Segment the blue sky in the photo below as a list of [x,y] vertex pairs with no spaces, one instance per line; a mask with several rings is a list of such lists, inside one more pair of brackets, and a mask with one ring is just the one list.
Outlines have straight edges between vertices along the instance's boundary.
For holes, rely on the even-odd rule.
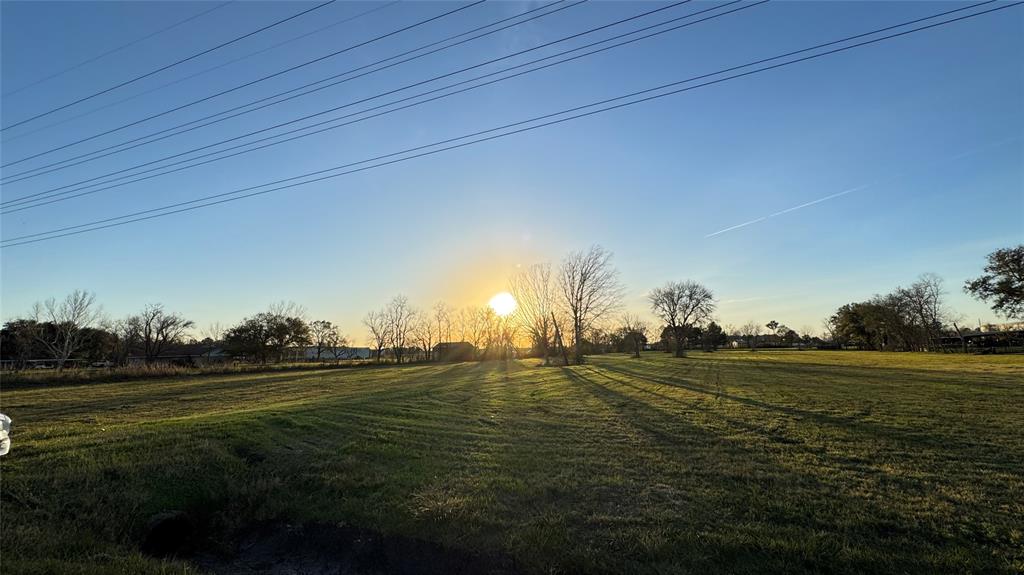
[[[1024,241],[1024,8],[1012,8],[948,26],[528,133],[242,201],[68,238],[2,250],[2,317],[22,314],[34,301],[80,288],[94,290],[111,316],[123,316],[157,300],[201,323],[232,323],[279,300],[293,300],[361,339],[360,317],[401,292],[423,307],[441,298],[456,306],[485,303],[520,265],[560,259],[565,252],[598,243],[614,252],[632,310],[643,311],[646,291],[669,280],[692,279],[706,283],[719,296],[719,319],[728,325],[775,319],[792,327],[817,326],[839,305],[910,283],[921,273],[934,272],[946,279],[949,304],[970,323],[997,319],[985,306],[960,293],[963,280],[978,273],[988,252]],[[452,137],[793,50],[965,5],[948,2],[772,2],[645,41],[401,112],[149,181],[3,216],[2,237],[7,238],[227,191]],[[4,163],[146,116],[457,7],[450,2],[405,2],[176,84],[43,130],[39,129],[309,32],[384,3],[339,2],[183,65],[3,133]],[[3,187],[5,201],[144,162],[444,73],[664,5],[638,2],[589,2],[438,54],[155,144]],[[3,2],[3,85],[6,93],[214,6],[197,2]],[[301,2],[235,2],[141,43],[3,99],[3,126],[67,103],[312,6]],[[137,137],[353,68],[539,6],[533,3],[487,2],[414,30],[147,123],[13,167],[4,175]],[[592,36],[485,68],[485,72],[711,6],[696,1]],[[715,235],[718,231],[863,185],[856,191]]]

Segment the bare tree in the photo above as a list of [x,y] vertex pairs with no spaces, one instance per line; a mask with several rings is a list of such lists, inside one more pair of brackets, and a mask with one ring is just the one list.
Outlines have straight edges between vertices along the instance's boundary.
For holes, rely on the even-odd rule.
[[297,318],[306,321],[307,317],[307,312],[304,307],[292,301],[282,301],[274,303],[269,306],[268,313],[272,315],[284,318]]
[[827,317],[822,322],[822,338],[832,344],[836,345],[840,344],[836,330],[836,326],[831,317]]
[[[50,298],[44,302],[34,304],[32,314],[36,328],[34,337],[50,354],[56,362],[58,369],[62,369],[69,358],[83,345],[87,331],[102,320],[102,309],[95,304],[95,294],[81,290],[76,290],[59,302],[54,298]],[[49,324],[50,329],[46,329],[45,324]]]
[[388,332],[390,336],[390,346],[394,357],[397,363],[402,363],[404,357],[409,344],[412,340],[413,329],[415,325],[418,314],[409,304],[407,297],[398,294],[389,304],[385,311],[385,316],[389,327]]
[[426,362],[432,360],[433,347],[436,342],[435,338],[439,332],[436,329],[435,318],[424,315],[420,315],[415,322],[413,330],[413,336],[418,345],[423,349],[423,358]]
[[109,329],[115,336],[115,347],[114,354],[115,362],[119,365],[127,365],[130,354],[133,349],[137,349],[140,345],[142,340],[142,331],[138,316],[130,316],[124,319],[115,321],[110,325]]
[[666,323],[672,334],[675,341],[675,356],[680,357],[685,356],[685,344],[689,331],[694,327],[700,325],[710,318],[715,309],[714,293],[700,283],[689,281],[669,282],[662,287],[652,290],[648,296],[653,313]]
[[226,328],[219,322],[212,322],[201,330],[201,336],[205,339],[209,339],[215,342],[220,341],[223,339]]
[[533,347],[544,359],[545,366],[549,363],[549,347],[553,334],[552,314],[555,310],[556,302],[556,287],[551,275],[551,266],[547,263],[535,264],[510,279],[510,290],[518,305],[516,317],[520,325],[531,338]]
[[348,359],[354,357],[355,351],[350,346],[350,341],[348,336],[337,333],[337,337],[333,345],[330,349],[331,355],[334,360]]
[[757,345],[757,338],[760,332],[760,325],[755,321],[749,321],[738,329],[740,329],[740,333],[747,341],[750,350],[755,352]]
[[551,315],[552,322],[552,326],[554,330],[554,342],[563,359],[563,365],[568,365],[569,361],[568,352],[563,340],[561,325],[564,325],[564,322],[560,322],[553,311]]
[[452,324],[451,311],[448,305],[442,301],[438,301],[433,308],[433,318],[435,325],[437,338],[438,342],[444,341],[451,342],[452,334]]
[[488,338],[488,326],[490,310],[484,306],[463,308],[460,312],[460,327],[462,334],[462,340],[471,343],[476,349],[481,349],[486,347]]
[[583,357],[581,345],[583,336],[597,321],[615,311],[620,305],[623,293],[623,289],[619,281],[618,272],[611,263],[612,254],[596,244],[586,251],[572,252],[563,260],[559,272],[559,286],[563,304],[572,324],[574,359],[577,363],[582,363]]
[[920,276],[917,281],[908,288],[896,290],[906,301],[912,319],[911,323],[917,325],[921,332],[921,341],[917,347],[923,349],[938,346],[941,335],[943,325],[948,315],[944,307],[943,296],[943,280],[935,274],[927,273]]
[[209,324],[201,330],[200,334],[203,338],[201,342],[205,348],[205,354],[208,358],[216,348],[217,344],[223,341],[227,329],[219,322],[214,322]]
[[147,304],[141,313],[136,316],[141,335],[141,341],[146,363],[151,364],[161,355],[168,345],[178,343],[187,330],[194,326],[194,322],[176,313],[167,312],[161,304]]
[[326,351],[336,358],[336,351],[341,337],[336,326],[332,322],[325,320],[318,320],[310,323],[309,328],[310,338],[313,344],[316,348],[316,360],[320,361],[323,354]]
[[628,313],[623,315],[621,322],[621,329],[623,337],[629,344],[634,351],[634,357],[640,358],[643,345],[646,341],[649,328],[648,324],[637,316]]
[[390,325],[387,315],[384,310],[379,311],[372,311],[367,314],[363,321],[369,332],[370,337],[369,341],[375,352],[377,364],[381,362],[383,352],[391,340]]

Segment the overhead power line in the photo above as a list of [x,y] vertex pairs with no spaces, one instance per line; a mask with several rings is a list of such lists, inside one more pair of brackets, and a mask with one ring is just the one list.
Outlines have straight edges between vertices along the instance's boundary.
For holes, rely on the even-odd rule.
[[234,0],[229,0],[179,21],[132,41],[108,50],[94,56],[69,67],[36,80],[15,89],[3,93],[1,97],[9,97],[28,89],[78,69],[106,57],[143,42],[222,8],[234,2]]
[[[349,125],[492,84],[662,34],[764,3],[768,0],[752,3],[739,8],[666,29],[549,64],[463,89],[312,132],[207,161],[169,170],[167,168],[312,128],[355,116],[493,76],[659,27],[737,3],[741,0],[730,2],[668,20],[568,50],[455,83],[288,131],[194,157],[101,182],[96,181],[255,135],[375,99],[452,74],[447,74],[378,94],[237,136],[76,182],[27,195],[0,203],[0,212],[11,213],[95,193],[210,163]],[[996,0],[986,0],[981,2],[909,21],[883,30],[901,27],[992,3]],[[487,64],[537,49],[536,47],[485,62]],[[135,177],[160,170],[167,170],[157,174],[140,178]],[[98,186],[108,186],[81,193],[77,192]],[[137,178],[110,186],[106,185],[131,178]],[[469,67],[470,69],[484,65],[480,64]],[[115,153],[136,147],[132,146]],[[561,42],[557,40],[548,44]]]
[[[336,85],[353,80],[457,46],[583,4],[589,0],[577,0],[571,3],[564,3],[568,0],[560,0],[459,33],[340,73],[199,118],[75,156],[26,170],[0,179],[3,184],[10,184],[78,165],[204,127],[248,113],[262,109]],[[555,9],[475,35],[465,39],[397,61],[400,58],[486,29],[552,7],[557,5]],[[229,116],[223,115],[289,94],[294,95]],[[339,77],[343,79],[300,93],[296,93],[304,89]],[[388,62],[393,63],[353,76],[349,75]],[[220,119],[199,125],[195,125],[217,117]],[[670,6],[675,6],[692,0],[682,0]]]
[[[29,244],[138,222],[203,208],[309,184],[456,149],[634,105],[827,56],[1006,9],[1019,6],[1024,2],[1015,2],[1001,5],[985,10],[824,51],[683,87],[676,87],[691,82],[698,78],[707,78],[784,56],[765,59],[686,79],[497,127],[436,142],[271,182],[123,215],[16,237],[3,240],[3,248]],[[834,44],[873,34],[893,27],[885,28],[827,43]],[[811,51],[815,46],[792,53]]]
[[327,0],[327,1],[308,9],[265,26],[212,47],[135,77],[68,103],[0,128],[1,131],[27,123],[65,109],[128,85],[204,55],[242,40],[319,9],[331,4],[337,0]]
[[[96,193],[206,164],[357,123],[521,76],[700,23],[769,2],[763,0],[640,36],[464,88],[366,116],[347,122],[206,161],[168,170],[168,168],[313,128],[398,104],[529,66],[660,27],[738,3],[743,0],[733,1],[671,19],[550,55],[375,106],[256,140],[105,181],[88,184],[90,182],[182,156],[298,122],[305,119],[374,99],[380,96],[373,96],[320,112],[148,162],[71,184],[16,198],[0,204],[4,214],[12,213]],[[167,170],[154,175],[138,178],[141,174]],[[112,185],[107,185],[126,179],[131,180]]]
[[[417,22],[322,56],[303,62],[216,93],[164,111],[76,141],[16,160],[0,166],[4,168],[91,140],[192,106],[250,86],[336,56],[349,51],[398,34],[426,24],[481,4],[488,0],[477,0],[440,14]],[[328,0],[332,2],[337,0]]]
[[403,0],[391,0],[391,1],[340,19],[326,25],[271,45],[199,71],[153,87],[124,98],[119,99],[78,114],[11,136],[1,139],[0,143],[5,144],[37,133],[96,113],[109,108],[170,87],[264,53],[346,23],[351,22],[400,3]]

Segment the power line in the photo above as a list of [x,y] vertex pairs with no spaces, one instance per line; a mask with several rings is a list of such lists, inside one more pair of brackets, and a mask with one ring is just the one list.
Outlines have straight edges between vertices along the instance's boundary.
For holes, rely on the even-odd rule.
[[[210,163],[367,120],[493,84],[632,43],[723,16],[768,2],[770,0],[762,0],[697,20],[681,24],[530,69],[444,94],[297,136],[206,161],[140,178],[135,177],[147,173],[157,171],[294,133],[299,132],[453,88],[616,40],[738,3],[743,0],[735,0],[726,3],[641,28],[554,54],[382,104],[285,132],[139,172],[69,190],[79,185],[205,149],[267,131],[378,97],[374,96],[321,112],[186,151],[75,183],[28,195],[2,203],[0,207],[7,214],[96,193]],[[131,178],[136,179],[109,186],[113,182]],[[108,186],[88,191],[81,191],[97,186]]]
[[[154,87],[124,98],[103,105],[82,113],[62,119],[52,123],[2,139],[0,143],[5,144],[66,123],[124,103],[154,92],[164,89],[223,68],[258,55],[278,48],[337,26],[356,20],[400,3],[403,0],[391,0],[391,1],[333,22],[332,23],[258,50]],[[229,3],[236,0],[228,0]]]
[[[312,82],[193,120],[102,148],[31,169],[0,179],[4,185],[32,178],[132,149],[262,109],[333,86],[356,79],[472,41],[527,22],[548,16],[584,3],[589,0],[580,0],[560,6],[553,10],[479,34],[451,44],[432,50],[353,76],[275,101],[270,103],[199,125],[198,123],[285,95],[297,92],[309,87],[406,56],[417,52],[544,9],[566,2],[566,0],[558,1],[492,22],[488,24],[423,45],[413,49]],[[166,134],[187,126],[193,127],[170,134]],[[148,138],[153,139],[134,145],[129,145]],[[671,6],[691,1],[683,0]],[[103,154],[109,150],[115,151]]]
[[[672,31],[757,5],[769,1],[764,0],[695,21],[676,26],[539,67],[417,102],[305,134],[211,160],[165,171],[160,173],[81,193],[77,192],[127,179],[236,149],[359,115],[503,73],[669,24],[737,3],[742,0],[734,1],[678,17],[558,53],[438,88],[274,135],[165,165],[152,168],[103,182],[89,183],[98,180],[258,134],[361,103],[405,89],[401,88],[366,98],[223,140],[84,180],[20,197],[0,203],[0,210],[11,213],[96,193],[210,163],[353,124],[513,78]],[[993,3],[996,0],[986,0],[981,2],[909,21],[871,32],[873,34]],[[819,49],[835,42],[814,46]]]
[[20,87],[3,93],[1,97],[9,97],[25,90],[63,75],[101,59],[164,33],[222,8],[235,1],[228,0],[208,9],[153,32],[147,35],[94,56],[67,68],[38,79]]
[[[638,14],[532,47],[410,84],[337,106],[259,130],[203,146],[181,153],[75,183],[32,194],[0,203],[1,206],[64,189],[148,165],[168,159],[288,125],[375,99],[488,65],[596,32],[689,2],[691,0],[682,0],[667,6]],[[41,175],[118,153],[232,118],[325,88],[323,86],[302,94],[295,94],[287,98],[173,133],[84,160],[21,178],[7,181],[6,184]],[[553,11],[545,14],[488,32],[436,50],[401,61],[343,80],[348,81],[466,42],[536,18],[552,14]],[[731,2],[668,21],[678,20],[735,3]],[[162,132],[134,139],[105,149],[109,149],[128,144]],[[565,6],[559,10],[572,7],[586,0]]]
[[[42,152],[28,156],[0,166],[4,168],[112,133],[194,105],[247,87],[338,55],[380,40],[406,31],[481,4],[487,0],[477,0],[468,4],[464,4],[457,8],[387,33],[333,52],[258,78],[185,104],[109,130]],[[329,0],[329,3],[337,0]]]
[[[3,248],[24,245],[119,226],[261,195],[431,155],[618,109],[794,64],[811,60],[945,25],[1020,5],[1024,2],[1014,2],[985,10],[837,48],[693,85],[629,100],[636,97],[691,82],[692,78],[674,82],[616,97],[433,143],[267,183],[114,217],[3,240]],[[604,107],[508,131],[503,130],[569,114],[597,106]],[[319,176],[312,179],[239,195],[243,192],[305,178]],[[708,77],[722,74],[727,70],[748,67],[757,63],[753,62],[701,76]],[[378,163],[324,176],[319,175],[373,162]],[[828,43],[834,44],[880,32],[876,31]],[[384,161],[379,161],[414,152],[418,153]],[[470,138],[475,139],[455,144],[451,143]],[[798,51],[802,52],[816,49],[812,47]],[[622,100],[630,101],[604,106]],[[494,132],[500,133],[479,137]],[[433,150],[426,149],[443,146]]]
[[24,124],[99,96],[146,78],[224,47],[284,23],[331,4],[337,0],[328,0],[323,3],[250,32],[208,49],[199,52],[146,73],[139,75],[115,85],[36,115],[0,128],[1,131]]

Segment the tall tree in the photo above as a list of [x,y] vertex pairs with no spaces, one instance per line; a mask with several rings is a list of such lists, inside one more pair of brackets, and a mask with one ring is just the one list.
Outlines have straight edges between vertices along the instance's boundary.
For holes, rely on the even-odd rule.
[[716,322],[711,321],[703,332],[702,343],[705,351],[716,351],[718,347],[725,345],[728,340],[724,331]]
[[373,348],[375,353],[377,363],[382,362],[382,355],[384,350],[388,345],[391,339],[390,330],[390,324],[386,313],[384,310],[368,312],[362,321],[368,330],[370,344]]
[[176,313],[167,312],[161,304],[147,304],[141,313],[136,316],[136,320],[146,363],[151,364],[161,355],[168,345],[179,342],[189,328],[194,327],[194,322]]
[[434,317],[429,317],[425,314],[421,314],[416,319],[413,329],[413,336],[418,346],[422,349],[423,359],[428,362],[433,360],[433,347],[437,340],[438,332]]
[[559,286],[563,305],[572,324],[574,359],[577,363],[582,363],[583,355],[581,344],[584,335],[596,322],[612,313],[620,306],[623,293],[623,289],[619,281],[618,272],[611,263],[612,254],[596,244],[586,251],[572,252],[562,262],[559,272]]
[[756,351],[757,343],[757,338],[760,332],[760,325],[755,321],[750,321],[739,328],[739,334],[746,339],[750,351]]
[[[60,301],[51,298],[43,302],[38,302],[33,306],[32,315],[36,329],[34,337],[47,351],[57,364],[59,370],[63,369],[68,359],[83,345],[88,329],[98,324],[103,316],[101,308],[95,303],[95,294],[80,290],[76,290]],[[50,324],[52,329],[45,329],[43,324]]]
[[680,357],[685,356],[685,343],[689,331],[710,318],[716,307],[713,294],[709,289],[699,283],[691,281],[669,282],[662,287],[653,289],[648,296],[653,313],[666,323],[672,333],[675,345],[675,356]]
[[438,342],[444,341],[447,342],[452,342],[452,326],[451,309],[444,301],[437,301],[433,308],[433,317],[435,325],[435,332]]
[[1015,247],[997,250],[987,256],[987,264],[984,269],[985,274],[977,278],[967,281],[964,287],[965,291],[978,299],[990,304],[992,309],[1010,319],[1024,319],[1024,243]]
[[271,359],[282,361],[288,348],[309,345],[309,327],[301,317],[284,315],[273,311],[267,311],[245,319],[225,333],[225,345],[232,354],[250,356],[262,364]]
[[412,341],[413,330],[416,324],[417,312],[410,305],[407,298],[403,295],[397,295],[389,304],[385,311],[386,319],[389,326],[388,331],[390,335],[390,345],[393,356],[397,363],[402,363],[409,345]]
[[518,305],[516,317],[520,325],[530,338],[532,350],[544,359],[544,364],[548,366],[550,344],[553,337],[552,315],[556,306],[556,287],[551,275],[551,266],[547,263],[532,265],[522,272],[512,277],[509,284],[510,290]]
[[338,329],[332,322],[325,320],[318,320],[309,323],[309,334],[312,344],[316,349],[316,360],[320,361],[325,352],[329,353],[336,358],[336,349],[339,345],[340,335]]

